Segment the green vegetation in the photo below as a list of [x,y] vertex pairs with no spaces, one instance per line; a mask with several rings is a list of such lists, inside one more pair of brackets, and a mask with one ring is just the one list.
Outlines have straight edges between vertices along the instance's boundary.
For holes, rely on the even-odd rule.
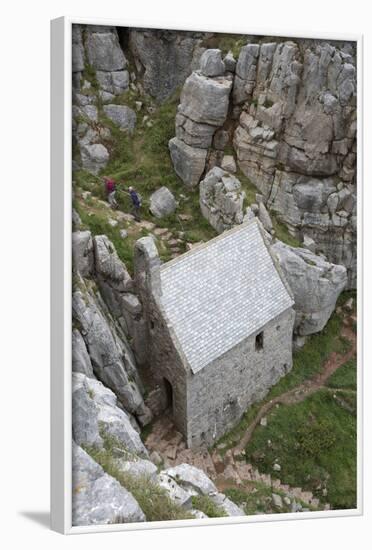
[[81,218],[84,227],[88,228],[92,233],[92,235],[107,235],[114,245],[119,257],[125,264],[128,270],[132,275],[133,271],[133,249],[135,240],[140,237],[137,236],[129,236],[125,239],[121,238],[120,231],[121,225],[113,227],[109,224],[107,220],[109,216],[105,208],[102,210],[89,208],[89,211],[81,206],[81,203],[76,203],[75,207]]
[[214,503],[209,496],[205,495],[192,496],[192,504],[193,508],[201,511],[205,513],[208,517],[212,518],[221,517],[227,517],[227,513],[219,506]]
[[282,222],[271,212],[270,214],[275,232],[276,237],[283,242],[288,245],[294,247],[300,247],[301,245],[300,241],[289,233],[287,226]]
[[211,36],[204,40],[201,46],[207,48],[218,48],[222,50],[222,54],[226,54],[230,51],[232,52],[235,59],[238,59],[241,47],[247,44],[249,37],[248,35],[238,34],[215,33],[215,34]]
[[356,359],[353,358],[340,367],[327,381],[327,386],[331,388],[349,389],[356,391],[357,387]]
[[[181,252],[186,251],[186,242],[208,241],[217,234],[200,212],[198,192],[187,190],[175,173],[168,150],[168,142],[174,135],[174,122],[179,99],[178,94],[160,106],[154,106],[149,98],[144,98],[142,109],[137,115],[137,126],[132,136],[124,132],[105,116],[99,105],[100,124],[99,128],[109,128],[111,136],[100,139],[110,152],[110,160],[104,171],[105,175],[112,177],[117,181],[118,185],[116,197],[121,211],[129,213],[131,209],[130,198],[125,190],[131,185],[138,191],[141,196],[143,205],[141,215],[142,219],[153,222],[159,227],[167,227],[172,233],[183,232],[183,241],[180,245]],[[94,235],[105,233],[113,242],[120,258],[126,263],[128,270],[132,271],[134,242],[143,235],[140,228],[133,227],[127,238],[123,240],[120,236],[120,228],[127,228],[127,224],[119,223],[114,229],[105,221],[109,217],[108,210],[89,198],[85,200],[75,200],[75,206],[81,217],[84,224]],[[149,211],[149,195],[163,185],[167,186],[174,194],[179,204],[176,214],[160,219],[154,218]],[[100,178],[81,170],[74,173],[75,190],[91,191],[93,199],[106,199],[103,183]],[[135,109],[136,94],[130,91],[115,98],[114,102],[127,105]],[[171,252],[167,246],[159,241],[159,251],[162,262],[171,259]],[[152,126],[147,126],[150,119]],[[110,216],[115,219],[115,213]],[[144,120],[145,115],[149,120]]]
[[[146,476],[136,477],[120,470],[116,464],[113,453],[118,451],[121,447],[120,443],[112,438],[104,438],[105,445],[103,449],[99,450],[92,448],[86,449],[90,455],[104,470],[107,473],[119,481],[119,483],[131,493],[137,501],[140,507],[146,516],[147,521],[179,520],[184,519],[193,519],[192,515],[176,504],[169,497],[167,491]],[[125,449],[121,450],[125,454]]]
[[[227,497],[244,510],[246,515],[254,515],[262,513],[266,514],[292,512],[292,504],[285,501],[286,493],[281,490],[276,488],[275,490],[263,483],[258,481],[253,482],[248,482],[244,485],[240,487],[232,487],[224,490]],[[282,507],[278,507],[273,503],[272,494],[273,492],[282,497]],[[304,508],[312,510],[315,508],[303,502],[299,498],[295,501]]]
[[244,203],[244,209],[251,204],[256,202],[256,194],[260,192],[255,186],[250,179],[246,176],[244,174],[239,168],[236,173],[236,177],[240,180],[242,188],[246,195]]
[[273,474],[273,465],[276,461],[281,465],[280,478],[283,483],[309,490],[324,502],[329,502],[334,509],[352,508],[356,507],[356,417],[326,389],[322,389],[302,402],[292,405],[282,405],[274,409],[268,416],[268,423],[266,427],[259,426],[255,431],[251,440],[246,449],[247,460],[251,461],[260,471]]

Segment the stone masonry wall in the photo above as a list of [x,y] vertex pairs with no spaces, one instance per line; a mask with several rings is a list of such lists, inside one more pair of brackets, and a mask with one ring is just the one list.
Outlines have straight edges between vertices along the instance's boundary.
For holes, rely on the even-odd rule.
[[170,330],[162,307],[159,298],[161,290],[160,285],[160,262],[154,242],[151,237],[145,237],[136,242],[135,257],[135,281],[136,289],[142,301],[147,328],[146,348],[149,361],[147,366],[150,370],[152,378],[164,393],[164,403],[166,396],[164,377],[170,382],[173,392],[173,400],[172,415],[177,428],[186,438],[187,424],[187,389],[186,384],[187,372],[181,357],[182,352],[178,349]]
[[189,376],[187,392],[187,411],[188,415],[187,434],[187,443],[189,447],[196,447],[203,444],[211,445],[219,438],[236,424],[249,405],[263,398],[274,384],[292,368],[292,335],[295,316],[292,307],[262,328],[264,333],[263,350],[255,351],[255,345],[256,333],[194,375]]

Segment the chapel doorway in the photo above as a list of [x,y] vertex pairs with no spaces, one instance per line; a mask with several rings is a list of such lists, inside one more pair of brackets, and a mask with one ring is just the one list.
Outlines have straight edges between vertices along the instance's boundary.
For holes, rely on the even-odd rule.
[[166,409],[173,413],[173,388],[171,383],[165,378],[163,378],[164,388],[165,388],[166,402]]

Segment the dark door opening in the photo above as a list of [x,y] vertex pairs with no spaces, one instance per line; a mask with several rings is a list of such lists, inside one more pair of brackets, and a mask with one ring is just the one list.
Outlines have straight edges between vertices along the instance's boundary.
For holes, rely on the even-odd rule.
[[259,351],[263,349],[264,340],[264,336],[263,332],[260,332],[260,333],[256,335],[255,343],[255,347],[256,351]]
[[165,386],[166,402],[166,409],[170,409],[171,413],[173,410],[173,388],[170,382],[165,378],[163,378],[164,388]]

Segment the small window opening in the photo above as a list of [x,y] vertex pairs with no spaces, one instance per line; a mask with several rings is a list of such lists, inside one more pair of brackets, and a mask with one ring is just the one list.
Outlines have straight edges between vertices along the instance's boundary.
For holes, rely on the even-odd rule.
[[256,335],[255,343],[255,347],[256,351],[258,351],[263,349],[263,332],[260,332],[260,333]]
[[152,320],[150,320],[150,326],[151,330],[154,330],[155,326],[154,321]]

